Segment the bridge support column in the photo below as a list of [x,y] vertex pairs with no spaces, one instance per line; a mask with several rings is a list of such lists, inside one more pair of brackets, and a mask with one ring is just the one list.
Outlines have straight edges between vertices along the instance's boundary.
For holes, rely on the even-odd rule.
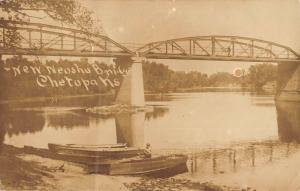
[[287,62],[282,62],[278,64],[277,90],[276,99],[276,100],[281,101],[300,101],[300,62],[295,62],[291,63]]
[[143,58],[139,57],[134,57],[132,58],[133,62],[127,74],[124,78],[122,82],[119,90],[116,97],[116,103],[119,104],[124,104],[134,106],[141,107],[145,106],[144,89],[143,79],[142,62]]

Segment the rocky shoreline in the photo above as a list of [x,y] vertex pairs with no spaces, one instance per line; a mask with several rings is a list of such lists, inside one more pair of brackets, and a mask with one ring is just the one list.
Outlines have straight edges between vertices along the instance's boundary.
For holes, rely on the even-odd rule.
[[142,178],[139,182],[129,183],[131,184],[124,183],[125,186],[131,191],[180,191],[184,190],[189,191],[221,191],[255,191],[255,189],[253,189],[249,188],[245,189],[230,187],[223,185],[216,185],[211,182],[204,182],[202,183],[198,182],[194,182],[190,180],[186,179],[170,178],[163,179],[159,178],[154,179],[148,178]]

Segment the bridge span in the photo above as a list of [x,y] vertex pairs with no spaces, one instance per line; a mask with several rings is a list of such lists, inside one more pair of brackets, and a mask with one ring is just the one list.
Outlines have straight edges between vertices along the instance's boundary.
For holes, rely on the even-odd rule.
[[[216,35],[210,36],[201,36],[181,38],[149,43],[135,50],[130,49],[104,35],[94,34],[81,30],[64,27],[38,23],[33,23],[16,21],[0,20],[0,55],[31,55],[54,56],[96,57],[138,56],[151,59],[173,59],[196,60],[209,60],[232,61],[263,62],[298,62],[300,58],[298,54],[289,47],[273,42],[248,37],[230,36],[220,36]],[[12,30],[18,32],[18,42],[13,42],[13,36],[9,35]]]
[[299,62],[299,55],[289,47],[273,42],[253,38],[233,36],[220,36],[214,35],[212,36],[205,36],[189,37],[156,42],[147,44],[137,50],[140,56],[153,59],[173,59],[196,60],[209,60],[232,61],[261,62],[279,62],[283,61],[294,62],[292,61]]

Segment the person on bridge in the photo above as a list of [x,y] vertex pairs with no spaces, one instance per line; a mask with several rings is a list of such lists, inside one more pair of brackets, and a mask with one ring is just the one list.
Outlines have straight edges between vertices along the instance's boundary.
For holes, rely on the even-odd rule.
[[231,56],[231,48],[229,46],[227,49],[228,56]]

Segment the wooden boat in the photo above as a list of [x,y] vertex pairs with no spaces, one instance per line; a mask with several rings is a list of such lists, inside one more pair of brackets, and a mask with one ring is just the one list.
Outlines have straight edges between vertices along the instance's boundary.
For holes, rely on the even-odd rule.
[[[71,154],[59,154],[55,152],[50,151],[49,149],[37,148],[30,146],[24,146],[23,151],[25,152],[24,153],[37,155],[42,157],[54,159],[58,160],[62,160],[70,162],[78,163],[86,165],[86,164],[93,163],[101,164],[102,163],[108,163],[112,161],[112,159],[105,157],[92,156],[76,154],[77,155]],[[121,159],[117,157],[116,157],[113,158],[119,160]]]
[[72,144],[64,144],[66,145],[59,144],[55,144],[49,143],[48,146],[50,150],[54,151],[62,149],[70,149],[68,148],[77,149],[87,149],[104,148],[122,148],[126,147],[127,144],[126,143],[110,144],[91,145]]
[[79,157],[87,159],[92,158],[126,158],[140,155],[144,153],[144,149],[142,149],[131,147],[117,147],[119,148],[113,147],[81,147],[83,148],[75,147],[63,146],[59,146],[55,144],[48,144],[48,146],[49,150],[55,153],[68,156]]
[[186,163],[188,158],[184,155],[169,155],[167,156],[162,156],[150,158],[129,159],[125,160],[121,160],[113,162],[106,164],[89,164],[87,165],[87,169],[88,173],[102,173],[112,175],[131,175],[159,173],[165,171],[171,171],[177,169],[175,168],[183,167],[187,170]]

